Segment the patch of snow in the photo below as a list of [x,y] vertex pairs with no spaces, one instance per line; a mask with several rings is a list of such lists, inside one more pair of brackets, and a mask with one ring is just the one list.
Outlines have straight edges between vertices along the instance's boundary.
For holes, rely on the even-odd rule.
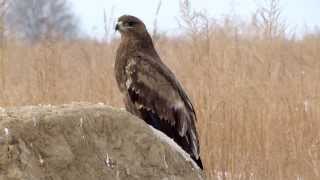
[[308,112],[309,108],[309,104],[308,100],[305,100],[304,103],[304,111],[307,112]]
[[43,165],[44,161],[41,155],[39,155],[39,160],[41,167]]
[[8,136],[9,134],[9,129],[8,128],[4,128],[5,135]]
[[98,102],[97,105],[102,106],[106,105],[102,102]]
[[111,158],[110,158],[108,153],[106,153],[106,157],[104,161],[106,166],[110,168],[113,168],[115,166],[115,162],[113,162]]
[[32,118],[32,119],[34,127],[38,126],[37,125],[37,122],[35,117]]
[[164,163],[166,170],[168,167],[168,165],[166,160],[166,156],[164,154],[163,158],[164,156]]
[[298,175],[297,178],[297,180],[303,180],[304,178]]
[[110,159],[108,153],[107,153],[106,157],[105,162],[107,166],[107,167],[111,167],[111,164]]
[[[231,179],[231,173],[230,173],[223,171],[218,171],[217,173],[216,171],[216,176],[218,180]],[[249,179],[251,179],[250,177]]]
[[55,107],[53,105],[49,104],[38,104],[38,106],[46,108],[50,108]]
[[83,118],[81,116],[80,121],[80,128],[83,128]]
[[0,113],[4,113],[6,110],[4,108],[0,107]]

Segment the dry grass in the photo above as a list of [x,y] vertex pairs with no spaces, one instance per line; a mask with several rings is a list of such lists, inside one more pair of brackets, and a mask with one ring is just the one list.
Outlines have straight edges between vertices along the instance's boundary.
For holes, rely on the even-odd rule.
[[[201,155],[204,162],[207,175],[213,179],[320,179],[320,45],[320,36],[311,37],[298,41],[292,41],[282,38],[268,39],[247,37],[232,33],[227,29],[212,28],[204,34],[193,34],[191,38],[175,38],[161,37],[157,43],[157,47],[163,59],[177,75],[187,90],[193,101],[197,111],[201,145]],[[5,55],[2,61],[0,106],[17,106],[35,104],[58,104],[76,101],[102,102],[118,107],[123,106],[113,75],[114,54],[117,46],[117,42],[107,43],[101,43],[90,41],[64,42],[45,42],[32,46],[16,43],[10,41],[4,51]]]
[[[306,39],[300,42],[296,42],[284,40],[240,40],[230,39],[221,33],[213,33],[207,44],[202,41],[189,44],[185,42],[167,42],[160,45],[161,53],[183,82],[195,103],[199,119],[199,125],[202,153],[208,173],[212,178],[218,175],[222,179],[320,179],[320,173],[320,51],[320,41],[315,39]],[[221,172],[229,172],[223,176]]]

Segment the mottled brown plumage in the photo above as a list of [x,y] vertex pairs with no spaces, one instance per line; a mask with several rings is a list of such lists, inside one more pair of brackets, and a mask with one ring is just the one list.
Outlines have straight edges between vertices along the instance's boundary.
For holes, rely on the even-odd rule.
[[175,140],[195,161],[203,169],[200,157],[198,136],[195,125],[196,117],[194,109],[190,100],[175,76],[166,65],[162,62],[155,49],[151,38],[147,31],[143,22],[134,16],[124,15],[119,18],[116,28],[121,34],[121,42],[117,51],[115,66],[115,76],[120,90],[124,97],[125,104],[128,111],[141,118],[146,122]]

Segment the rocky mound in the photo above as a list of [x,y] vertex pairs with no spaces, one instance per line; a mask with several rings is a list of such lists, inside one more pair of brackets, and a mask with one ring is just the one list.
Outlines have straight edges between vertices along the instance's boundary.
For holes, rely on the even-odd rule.
[[190,159],[173,141],[144,123],[143,121],[122,110],[114,109],[104,105],[78,104],[55,106],[35,106],[6,109],[0,109],[0,180],[103,180],[114,180],[131,179],[144,180],[157,179],[161,180],[180,179],[202,179],[201,172]]

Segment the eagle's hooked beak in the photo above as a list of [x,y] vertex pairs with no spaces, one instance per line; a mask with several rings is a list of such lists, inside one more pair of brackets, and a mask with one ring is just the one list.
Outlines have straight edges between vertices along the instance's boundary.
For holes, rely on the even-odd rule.
[[115,31],[119,31],[123,26],[123,22],[122,21],[118,21],[115,27]]

